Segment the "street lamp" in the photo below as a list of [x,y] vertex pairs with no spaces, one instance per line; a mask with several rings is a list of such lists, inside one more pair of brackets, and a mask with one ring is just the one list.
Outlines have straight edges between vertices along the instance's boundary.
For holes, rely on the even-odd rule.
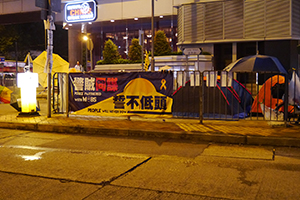
[[[94,47],[92,39],[88,36],[91,34],[88,34],[83,36],[83,40],[86,41],[86,49],[90,51],[90,55],[91,69],[93,69],[93,59],[92,55],[93,45]],[[86,53],[86,62],[87,60],[87,51]]]
[[151,52],[151,70],[152,72],[156,71],[154,69],[154,62],[155,64],[154,57],[154,0],[152,0],[152,10],[151,14],[152,12],[151,19],[151,31],[152,37]]

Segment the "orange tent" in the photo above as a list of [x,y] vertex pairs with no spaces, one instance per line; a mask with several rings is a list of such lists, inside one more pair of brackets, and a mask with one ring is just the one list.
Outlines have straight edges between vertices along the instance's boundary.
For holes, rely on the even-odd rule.
[[[261,103],[268,107],[272,109],[275,109],[277,105],[283,103],[283,99],[279,98],[276,98],[272,96],[272,87],[273,87],[277,84],[284,84],[285,82],[285,77],[280,75],[275,75],[267,80],[263,85],[259,91],[259,92],[255,98],[253,103],[252,105],[251,112],[254,113],[262,113],[262,111],[260,105]],[[292,106],[289,106],[289,111],[294,108]],[[283,111],[283,107],[281,107],[279,111]]]

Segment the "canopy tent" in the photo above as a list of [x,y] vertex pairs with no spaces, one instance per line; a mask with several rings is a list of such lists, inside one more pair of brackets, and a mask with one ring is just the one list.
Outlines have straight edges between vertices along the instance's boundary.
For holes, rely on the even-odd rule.
[[12,91],[6,87],[1,85],[0,86],[0,102],[7,104],[9,104],[11,100],[11,93],[14,91]]
[[227,66],[224,70],[230,72],[274,72],[287,73],[285,69],[277,58],[272,56],[262,55],[251,55],[253,56],[249,56],[243,57],[232,63]]
[[[204,117],[209,118],[234,118],[234,119],[247,117],[251,109],[252,96],[248,90],[241,84],[235,80],[232,81],[232,87],[221,87],[220,79],[218,77],[217,86],[215,87],[207,87],[205,83],[207,79],[204,79],[203,102],[203,113]],[[199,117],[200,104],[199,101],[199,86],[190,86],[190,82],[188,82],[184,87],[180,87],[173,95],[173,107],[172,111],[174,116]]]
[[[47,73],[44,72],[45,65],[47,57],[47,52],[45,51],[43,51],[37,58],[33,60],[33,71],[34,73],[38,73],[39,80],[39,84],[43,87],[47,87]],[[54,54],[53,52],[53,64],[51,76],[52,75],[57,72],[68,73],[69,71],[69,63],[62,58],[57,54]]]
[[[285,93],[285,77],[281,75],[275,75],[270,78],[263,84],[253,102],[251,112],[254,113],[262,113],[262,107],[267,107],[271,109],[275,110],[277,106],[283,103],[283,97]],[[294,108],[290,106],[289,106],[289,112]],[[279,111],[283,111],[283,107],[282,106],[279,110]]]

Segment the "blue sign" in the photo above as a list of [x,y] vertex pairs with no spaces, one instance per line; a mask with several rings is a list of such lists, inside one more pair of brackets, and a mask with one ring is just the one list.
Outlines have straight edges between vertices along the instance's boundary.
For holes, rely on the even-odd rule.
[[84,22],[88,22],[93,21],[97,19],[97,9],[96,2],[93,0],[91,0],[89,1],[76,2],[68,3],[65,5],[65,21],[68,23]]
[[5,57],[0,57],[0,62],[4,62],[5,61]]

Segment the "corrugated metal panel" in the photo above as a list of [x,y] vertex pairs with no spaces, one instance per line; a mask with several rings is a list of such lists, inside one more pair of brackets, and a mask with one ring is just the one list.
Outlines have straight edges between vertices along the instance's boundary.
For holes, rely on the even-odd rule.
[[266,36],[264,37],[270,38],[286,36],[290,36],[290,0],[266,0]]
[[234,0],[230,1],[226,1],[225,4],[224,26],[225,35],[225,39],[242,39],[243,37],[243,11],[243,0]]
[[197,15],[197,19],[196,17],[197,23],[197,28],[196,26],[197,36],[197,41],[203,41],[204,39],[204,4],[196,4],[197,6],[197,11],[196,9]]
[[212,3],[206,3],[205,6],[205,38],[206,40],[223,39],[223,3],[221,2],[216,2]]
[[177,23],[178,29],[177,28],[178,37],[178,41],[179,43],[183,42],[183,23],[182,23],[184,16],[182,11],[183,9],[182,5],[178,10],[177,21],[178,19]]
[[265,10],[264,6],[264,2],[263,0],[259,0],[251,1],[248,0],[244,2],[245,6],[244,5],[245,30],[245,39],[262,38],[264,37],[264,22],[265,24],[264,16]]
[[300,37],[300,1],[298,0],[292,0],[292,35],[296,37]]
[[182,8],[184,8],[184,15],[183,22],[184,32],[184,36],[183,40],[186,41],[190,41],[191,43],[192,39],[192,19],[191,21],[192,17],[192,5],[194,4],[188,4],[190,5],[186,5]]
[[191,25],[192,37],[191,41],[194,42],[198,41],[197,40],[198,31],[197,30],[197,16],[201,14],[197,12],[197,4],[191,4]]

